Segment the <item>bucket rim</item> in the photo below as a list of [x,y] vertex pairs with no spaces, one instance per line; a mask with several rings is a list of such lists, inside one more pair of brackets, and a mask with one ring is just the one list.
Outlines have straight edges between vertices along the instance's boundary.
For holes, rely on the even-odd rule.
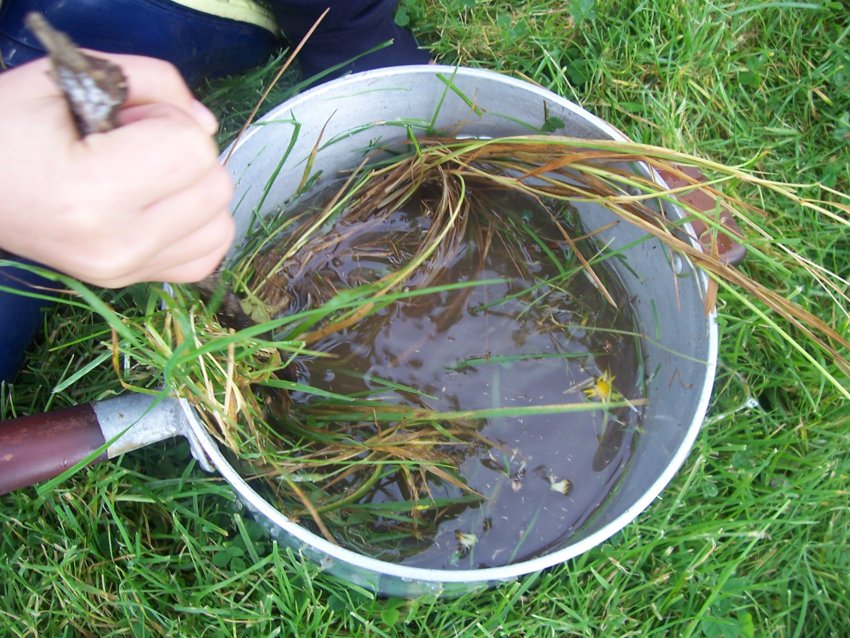
[[[398,578],[406,582],[432,584],[487,584],[511,580],[561,564],[599,545],[620,531],[637,518],[661,493],[681,468],[694,445],[708,409],[717,368],[718,332],[716,312],[706,312],[706,355],[704,380],[695,409],[679,445],[658,477],[635,502],[621,514],[591,534],[562,549],[527,560],[502,566],[476,569],[439,569],[407,566],[371,557],[333,543],[290,520],[263,498],[234,470],[187,402],[183,402],[187,419],[202,448],[218,471],[248,505],[271,522],[277,528],[330,559],[378,574]],[[450,76],[493,81],[528,92],[535,93],[546,100],[557,103],[618,141],[631,141],[621,131],[573,102],[537,85],[493,71],[466,67],[430,64],[391,67],[352,74],[312,88],[289,99],[272,109],[258,121],[272,120],[303,104],[344,90],[367,81],[406,75],[433,75],[441,73]],[[262,131],[263,127],[254,125],[222,152],[222,158],[231,156]],[[692,265],[704,291],[707,284],[707,276]],[[664,187],[664,181],[654,170],[650,169],[654,178]],[[695,247],[700,244],[689,232],[689,240]]]

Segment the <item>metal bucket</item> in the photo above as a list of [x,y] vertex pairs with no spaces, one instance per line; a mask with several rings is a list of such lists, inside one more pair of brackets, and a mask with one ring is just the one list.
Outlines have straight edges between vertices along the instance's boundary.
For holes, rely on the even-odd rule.
[[[615,249],[624,247],[625,264],[617,270],[633,303],[633,313],[643,338],[642,354],[648,375],[643,427],[617,486],[592,517],[557,549],[537,558],[500,567],[472,570],[439,570],[407,567],[371,558],[331,543],[295,523],[262,498],[232,469],[191,409],[186,409],[192,433],[215,468],[233,485],[248,508],[280,543],[293,548],[340,578],[383,594],[410,597],[426,594],[457,594],[485,587],[559,564],[600,544],[628,524],[657,497],[683,463],[697,435],[708,404],[715,371],[717,339],[715,318],[704,311],[705,278],[686,260],[671,255],[658,240],[638,241],[643,233],[623,221],[605,229],[616,217],[606,210],[581,220],[588,230],[601,229],[600,241]],[[572,103],[534,85],[487,71],[429,65],[386,69],[354,75],[314,88],[284,103],[262,118],[230,151],[227,167],[236,182],[235,215],[239,236],[243,236],[254,218],[276,212],[296,194],[308,165],[319,178],[314,187],[339,179],[340,172],[359,166],[367,147],[402,147],[410,134],[434,129],[456,136],[499,137],[551,130],[553,121],[564,125],[554,133],[590,139],[626,139],[617,130]],[[665,213],[675,219],[683,215],[679,209],[664,203]]]

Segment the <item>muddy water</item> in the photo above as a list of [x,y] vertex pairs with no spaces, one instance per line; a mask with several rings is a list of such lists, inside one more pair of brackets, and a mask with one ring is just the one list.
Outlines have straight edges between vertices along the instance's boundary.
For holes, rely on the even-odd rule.
[[[520,196],[479,192],[464,234],[419,272],[407,286],[437,286],[453,282],[480,282],[468,288],[439,292],[393,303],[355,326],[310,346],[333,357],[304,359],[298,362],[298,380],[340,394],[360,393],[385,402],[439,411],[507,408],[596,401],[606,378],[613,376],[614,392],[631,399],[639,397],[641,368],[625,291],[604,262],[595,267],[620,309],[607,304],[581,268],[545,208]],[[590,517],[614,486],[627,461],[640,417],[637,407],[618,410],[487,418],[478,422],[481,435],[491,443],[468,447],[458,459],[459,474],[484,499],[422,513],[433,525],[427,533],[392,536],[394,519],[377,516],[370,530],[376,539],[385,533],[395,540],[369,548],[369,532],[356,534],[355,548],[380,558],[414,566],[445,569],[492,567],[525,560],[555,549]],[[297,267],[303,276],[292,285],[294,307],[302,307],[332,291],[375,279],[398,267],[412,252],[429,225],[419,201],[358,228],[337,227],[338,239]],[[359,503],[380,512],[380,505],[409,497],[398,474],[387,473]],[[434,500],[456,499],[465,493],[447,482],[431,479],[427,485]],[[557,213],[570,234],[581,234],[567,224],[570,213]],[[588,241],[579,243],[586,257],[595,253]]]

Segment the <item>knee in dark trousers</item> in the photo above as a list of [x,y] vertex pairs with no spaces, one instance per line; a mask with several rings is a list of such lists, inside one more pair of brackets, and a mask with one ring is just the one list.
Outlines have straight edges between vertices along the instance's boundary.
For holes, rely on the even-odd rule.
[[[330,77],[377,68],[413,64],[423,64],[428,62],[429,54],[420,48],[410,32],[397,26],[394,21],[394,14],[398,4],[397,0],[272,0],[269,7],[275,15],[278,24],[293,46],[297,45],[326,8],[330,8],[328,14],[305,45],[298,58],[303,77],[307,79],[338,64],[349,62],[345,66],[333,72]],[[350,62],[355,57],[391,39],[392,44]]]
[[[43,312],[51,306],[51,302],[0,289],[0,381],[12,382],[23,362],[25,351],[29,346],[43,318]],[[19,291],[43,292],[55,287],[55,283],[26,270],[8,266],[0,268],[0,286]]]

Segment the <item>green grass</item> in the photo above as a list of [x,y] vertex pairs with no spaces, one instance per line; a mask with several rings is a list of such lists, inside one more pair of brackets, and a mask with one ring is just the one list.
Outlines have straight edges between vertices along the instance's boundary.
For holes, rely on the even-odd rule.
[[[184,442],[161,444],[90,469],[45,493],[30,489],[0,498],[0,636],[707,636],[848,636],[850,627],[850,407],[794,349],[731,294],[720,293],[721,366],[708,419],[684,468],[649,510],[606,543],[563,565],[483,593],[448,601],[379,600],[340,583],[273,544],[238,507],[225,483],[193,466]],[[515,72],[576,101],[638,140],[748,166],[785,181],[822,183],[845,192],[850,191],[850,7],[844,2],[537,0],[405,0],[405,17],[439,60]],[[52,391],[100,355],[110,338],[102,319],[65,307],[49,317],[24,373],[0,394],[2,414],[24,414],[110,396],[121,391],[108,361],[57,392]],[[850,276],[850,238],[839,224],[810,228],[788,207],[777,208],[769,224],[778,240],[846,277]],[[269,72],[246,81],[221,83],[207,92],[233,131]],[[808,297],[799,280],[751,263],[749,272],[850,332],[846,314],[832,317],[823,297]],[[105,296],[116,307],[143,301],[148,295],[139,287]],[[131,369],[124,374],[135,383],[146,384],[144,376]]]

